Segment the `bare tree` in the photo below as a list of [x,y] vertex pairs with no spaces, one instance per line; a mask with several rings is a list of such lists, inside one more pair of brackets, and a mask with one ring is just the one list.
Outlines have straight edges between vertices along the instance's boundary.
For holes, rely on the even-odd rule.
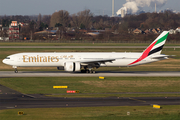
[[21,28],[21,34],[23,38],[27,37],[25,38],[30,38],[31,37],[31,33],[33,33],[29,31],[31,31],[29,26],[25,26]]
[[8,29],[6,28],[4,29],[3,29],[2,33],[2,37],[8,37]]
[[79,28],[82,26],[85,26],[86,29],[90,28],[92,24],[91,19],[91,17],[94,15],[89,11],[91,10],[86,10],[82,11],[77,13],[78,14],[73,14],[72,17],[72,23],[74,27]]
[[59,23],[60,25],[61,23],[63,27],[67,27],[69,24],[69,12],[64,10],[60,10],[60,11],[53,13],[51,17],[50,25],[51,27],[55,27],[55,25]]
[[94,24],[95,28],[100,30],[104,29],[105,25],[103,19],[100,19],[100,21],[95,23]]
[[49,27],[50,25],[51,15],[43,15],[42,22],[48,25]]
[[65,32],[66,34],[66,29],[65,29],[69,24],[69,12],[64,10],[60,10],[60,11],[53,13],[51,17],[50,26],[53,27],[58,27],[59,39],[63,39]]
[[57,16],[58,16],[58,12],[54,12],[51,17],[50,21],[50,25],[51,27],[55,27],[55,26],[58,21]]

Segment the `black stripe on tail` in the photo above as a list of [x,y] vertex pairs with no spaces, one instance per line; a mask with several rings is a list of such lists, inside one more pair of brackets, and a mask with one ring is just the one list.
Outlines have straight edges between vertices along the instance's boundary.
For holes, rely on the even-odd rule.
[[161,51],[164,45],[163,45],[159,47],[150,51],[148,55],[148,56],[155,53],[160,51],[160,49]]

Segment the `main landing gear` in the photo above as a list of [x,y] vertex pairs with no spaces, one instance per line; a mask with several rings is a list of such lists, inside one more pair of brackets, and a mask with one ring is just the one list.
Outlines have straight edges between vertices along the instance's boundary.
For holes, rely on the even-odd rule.
[[86,73],[95,73],[95,70],[89,69],[91,70],[86,70]]
[[96,73],[96,71],[95,70],[91,68],[91,69],[86,67],[85,66],[83,70],[81,70],[81,73]]
[[81,73],[96,73],[96,71],[94,70],[81,70]]

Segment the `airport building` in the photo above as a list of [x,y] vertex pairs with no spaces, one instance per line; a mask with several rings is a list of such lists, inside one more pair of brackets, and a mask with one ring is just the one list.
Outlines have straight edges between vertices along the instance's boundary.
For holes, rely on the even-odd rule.
[[9,26],[9,40],[14,40],[19,39],[19,26],[17,22],[18,21],[12,21],[10,25]]
[[2,25],[0,25],[0,40],[3,40],[8,41],[9,39],[9,27],[2,27]]

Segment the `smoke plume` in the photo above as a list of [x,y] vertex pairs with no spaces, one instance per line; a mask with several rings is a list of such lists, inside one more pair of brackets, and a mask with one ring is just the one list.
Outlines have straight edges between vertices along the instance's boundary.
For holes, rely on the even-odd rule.
[[144,7],[150,7],[154,8],[156,2],[156,7],[159,8],[166,4],[167,0],[126,0],[126,2],[123,6],[123,7],[119,9],[116,13],[117,13],[117,15],[121,14],[121,11],[124,10],[127,15],[127,13],[130,14],[134,14],[138,12],[138,10],[140,10]]

